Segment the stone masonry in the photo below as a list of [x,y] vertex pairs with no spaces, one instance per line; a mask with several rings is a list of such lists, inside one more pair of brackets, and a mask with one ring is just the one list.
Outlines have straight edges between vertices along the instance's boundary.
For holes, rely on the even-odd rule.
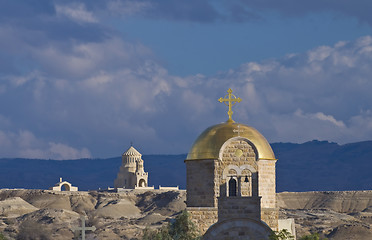
[[[230,121],[207,128],[199,137],[190,150],[186,160],[187,180],[187,210],[191,213],[191,218],[199,228],[202,235],[208,239],[222,239],[231,237],[230,232],[239,239],[255,239],[259,237],[267,240],[271,230],[278,230],[278,209],[276,205],[276,177],[275,170],[277,161],[267,140],[255,129],[246,125]],[[262,229],[254,234],[255,229]],[[251,229],[248,233],[245,229]],[[228,234],[224,237],[220,234]]]

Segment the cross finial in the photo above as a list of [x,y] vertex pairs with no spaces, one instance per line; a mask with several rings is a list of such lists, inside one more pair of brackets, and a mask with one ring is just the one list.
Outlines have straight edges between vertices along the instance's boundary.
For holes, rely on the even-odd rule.
[[232,106],[236,104],[236,102],[240,102],[241,100],[238,96],[238,99],[232,92],[231,88],[229,88],[227,92],[229,93],[223,98],[222,97],[217,100],[222,103],[223,101],[228,107],[228,114],[229,118],[227,122],[233,123],[232,116],[233,112],[232,110]]

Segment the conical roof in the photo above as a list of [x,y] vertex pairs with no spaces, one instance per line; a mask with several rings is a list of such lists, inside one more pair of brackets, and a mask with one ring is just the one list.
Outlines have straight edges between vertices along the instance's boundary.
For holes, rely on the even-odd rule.
[[143,155],[141,154],[132,146],[131,147],[121,155],[126,156],[137,156],[141,157]]

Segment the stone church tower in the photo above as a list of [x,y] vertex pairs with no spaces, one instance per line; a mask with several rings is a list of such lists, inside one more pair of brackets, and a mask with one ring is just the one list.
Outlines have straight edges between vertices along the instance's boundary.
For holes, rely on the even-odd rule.
[[276,206],[276,198],[275,165],[277,160],[267,140],[254,128],[244,124],[236,123],[231,119],[232,113],[231,106],[240,101],[240,98],[236,98],[230,88],[227,96],[218,100],[222,102],[226,102],[229,107],[229,118],[227,122],[209,127],[198,137],[191,148],[185,161],[187,173],[187,209],[193,221],[197,223],[205,239],[267,239],[272,230],[278,230],[278,210]]
[[122,164],[116,178],[114,182],[114,187],[117,188],[136,189],[134,188],[148,187],[148,173],[144,171],[144,163],[142,159],[142,155],[132,146],[122,154]]

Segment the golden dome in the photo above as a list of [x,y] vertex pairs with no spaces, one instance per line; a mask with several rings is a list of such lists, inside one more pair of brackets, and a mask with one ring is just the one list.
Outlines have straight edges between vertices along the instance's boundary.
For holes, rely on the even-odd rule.
[[228,140],[234,137],[240,137],[245,138],[255,145],[258,153],[258,159],[275,159],[275,156],[270,145],[262,134],[258,132],[255,128],[242,124],[238,123],[226,122],[227,123],[218,124],[210,127],[205,130],[197,139],[194,143],[189,152],[187,156],[186,160],[209,159],[218,159],[220,150],[223,144]]

